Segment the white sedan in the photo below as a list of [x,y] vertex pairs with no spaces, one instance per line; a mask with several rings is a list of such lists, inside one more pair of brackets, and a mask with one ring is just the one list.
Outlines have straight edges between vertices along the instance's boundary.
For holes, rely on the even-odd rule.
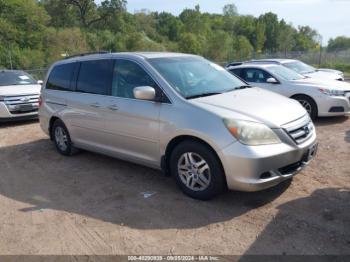
[[235,66],[229,66],[227,69],[232,73],[241,78],[251,85],[266,89],[294,99],[300,102],[314,120],[316,117],[345,115],[350,113],[350,84],[342,81],[330,80],[319,80],[302,75],[281,65],[276,64],[258,63],[245,63]]
[[[342,71],[331,69],[325,68],[321,68],[317,69],[309,65],[302,62],[302,61],[291,59],[261,59],[259,60],[252,60],[244,62],[241,62],[240,64],[247,64],[251,63],[255,64],[260,63],[275,64],[284,66],[298,73],[308,77],[314,78],[320,80],[335,80],[344,81],[344,75]],[[239,64],[240,63],[232,63],[227,66],[235,65]]]

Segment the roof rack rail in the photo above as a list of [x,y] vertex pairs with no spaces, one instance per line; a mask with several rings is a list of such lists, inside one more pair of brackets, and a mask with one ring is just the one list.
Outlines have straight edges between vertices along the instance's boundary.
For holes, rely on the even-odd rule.
[[241,65],[245,62],[232,62],[228,63],[225,67],[236,66]]
[[105,54],[110,53],[109,51],[105,51],[101,50],[102,51],[90,52],[78,54],[73,55],[65,57],[64,59],[68,59],[76,57],[86,56],[90,55],[99,54]]
[[245,62],[248,63],[267,63],[280,64],[280,62],[275,60],[264,59],[260,60],[253,60],[255,59],[247,61]]

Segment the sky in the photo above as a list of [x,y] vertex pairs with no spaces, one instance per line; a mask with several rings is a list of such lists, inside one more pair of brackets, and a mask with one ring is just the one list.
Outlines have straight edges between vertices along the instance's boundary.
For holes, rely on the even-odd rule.
[[323,36],[323,44],[327,44],[329,38],[334,38],[341,35],[350,37],[350,0],[128,0],[127,9],[131,14],[138,10],[145,8],[151,11],[166,11],[178,16],[184,8],[194,8],[195,4],[199,4],[202,12],[218,13],[222,13],[222,7],[227,4],[234,3],[237,7],[239,14],[247,14],[257,16],[270,11],[276,13],[280,19],[282,18],[295,26],[302,25],[308,25],[317,30]]

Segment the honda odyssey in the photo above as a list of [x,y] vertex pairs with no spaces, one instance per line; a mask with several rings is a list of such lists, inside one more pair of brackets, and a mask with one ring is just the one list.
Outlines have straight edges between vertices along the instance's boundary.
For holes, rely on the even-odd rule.
[[52,66],[43,85],[39,113],[41,128],[53,141],[58,151],[64,155],[71,155],[79,149],[89,150],[162,170],[167,174],[172,175],[183,192],[192,197],[203,200],[212,198],[227,188],[232,190],[255,191],[271,187],[291,178],[306,166],[315,155],[317,148],[315,128],[306,111],[298,102],[269,91],[250,86],[221,67],[199,56],[173,53],[97,53],[72,57],[56,63]]

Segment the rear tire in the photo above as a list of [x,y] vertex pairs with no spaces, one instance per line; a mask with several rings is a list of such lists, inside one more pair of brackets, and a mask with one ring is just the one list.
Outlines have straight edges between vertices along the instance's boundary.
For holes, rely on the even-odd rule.
[[201,200],[208,200],[223,192],[226,187],[226,184],[224,172],[220,162],[218,158],[213,151],[203,144],[195,141],[185,141],[176,146],[172,152],[170,158],[170,169],[172,174],[181,190],[187,195],[193,198]]
[[51,131],[53,133],[51,134],[57,150],[59,153],[65,156],[70,156],[77,152],[78,150],[73,146],[68,130],[63,122],[59,119],[57,119],[53,124]]
[[318,114],[318,110],[317,105],[313,99],[307,96],[303,95],[299,95],[292,97],[292,98],[298,101],[305,109],[308,112],[311,119],[314,120],[317,118]]

